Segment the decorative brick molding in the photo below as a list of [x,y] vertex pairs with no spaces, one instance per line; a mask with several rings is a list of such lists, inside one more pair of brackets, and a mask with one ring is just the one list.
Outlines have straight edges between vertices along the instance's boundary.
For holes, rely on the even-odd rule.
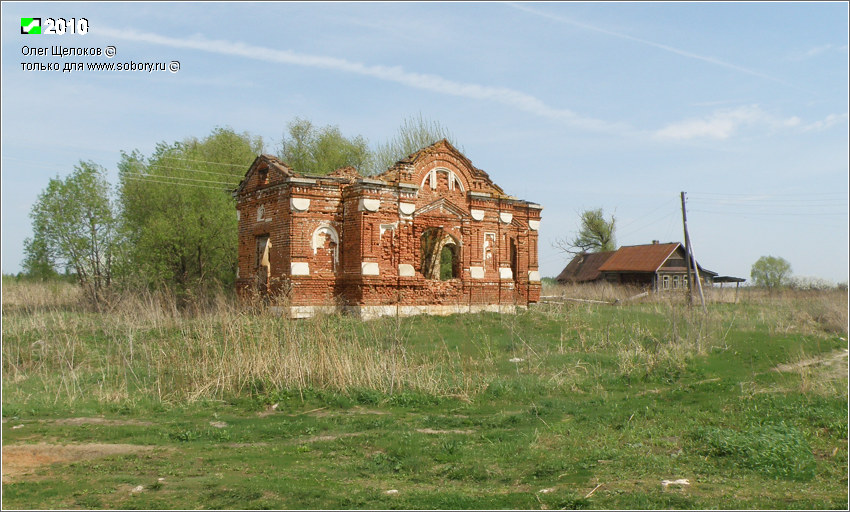
[[280,311],[294,317],[310,316],[321,311],[345,311],[367,318],[388,314],[443,314],[472,311],[511,311],[539,300],[540,288],[537,253],[541,206],[511,197],[444,139],[396,163],[381,175],[364,178],[352,168],[340,169],[326,176],[304,176],[268,154],[257,157],[235,192],[239,230],[237,288],[240,294],[266,293],[288,295],[289,306]]

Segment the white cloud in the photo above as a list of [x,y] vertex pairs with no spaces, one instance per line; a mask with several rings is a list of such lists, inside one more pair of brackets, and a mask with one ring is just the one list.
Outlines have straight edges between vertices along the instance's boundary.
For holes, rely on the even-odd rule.
[[554,107],[527,93],[509,88],[458,82],[436,75],[407,71],[399,66],[370,65],[339,58],[298,53],[287,50],[280,50],[223,40],[211,40],[199,35],[186,39],[182,39],[131,30],[100,29],[99,33],[104,36],[120,40],[129,40],[166,46],[174,48],[184,48],[269,62],[317,68],[356,74],[442,94],[495,102],[539,116],[560,121],[577,128],[593,131],[623,133],[631,130],[628,126],[581,116],[571,110]]
[[751,105],[716,111],[708,117],[700,119],[690,119],[671,124],[655,132],[655,136],[662,139],[685,140],[699,138],[705,138],[722,140],[727,139],[737,132],[743,126],[762,126],[772,129],[790,128],[800,124],[801,120],[795,116],[783,119],[771,115],[764,111],[757,105]]
[[818,131],[827,129],[837,124],[848,121],[848,113],[844,113],[842,114],[831,114],[822,120],[813,122],[802,127],[803,131]]
[[508,3],[511,7],[553,20],[558,22],[601,33],[611,36],[635,42],[656,48],[688,58],[698,60],[744,73],[787,85],[792,85],[787,82],[778,78],[762,73],[758,71],[727,62],[713,57],[701,55],[667,45],[621,33],[616,32],[573,20],[565,17],[554,15],[528,7],[520,4]]
[[789,57],[790,60],[795,61],[803,61],[833,50],[838,51],[847,51],[847,45],[840,46],[836,46],[832,44],[823,45],[812,47],[807,50],[794,52]]

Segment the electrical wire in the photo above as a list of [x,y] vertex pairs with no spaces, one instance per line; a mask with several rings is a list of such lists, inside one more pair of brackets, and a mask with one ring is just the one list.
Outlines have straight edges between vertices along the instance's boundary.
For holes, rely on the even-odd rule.
[[164,184],[171,185],[175,185],[192,188],[197,188],[210,189],[222,191],[231,191],[232,189],[224,187],[217,187],[202,185],[197,185],[185,183],[162,181],[150,178],[143,177],[141,178],[130,176],[126,176],[127,179],[135,181],[144,182]]
[[217,175],[232,177],[240,177],[240,180],[243,175],[241,173],[238,175],[226,173],[217,172],[213,171],[207,171],[196,169],[187,168],[179,167],[166,166],[161,164],[152,164],[148,167],[153,168],[157,168],[174,170],[194,172]]
[[209,164],[227,166],[242,166],[247,168],[251,163],[242,164],[234,163],[229,163],[231,164],[226,163],[198,160],[186,158],[180,158],[166,155],[161,158],[166,158],[176,160],[192,162]]

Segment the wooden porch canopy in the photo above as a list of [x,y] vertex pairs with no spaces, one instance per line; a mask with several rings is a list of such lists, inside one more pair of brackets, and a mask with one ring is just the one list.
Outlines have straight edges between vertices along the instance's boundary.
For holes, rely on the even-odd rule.
[[713,278],[713,283],[725,283],[729,282],[730,283],[734,282],[735,283],[741,283],[746,281],[746,279],[737,277],[729,276],[717,276]]

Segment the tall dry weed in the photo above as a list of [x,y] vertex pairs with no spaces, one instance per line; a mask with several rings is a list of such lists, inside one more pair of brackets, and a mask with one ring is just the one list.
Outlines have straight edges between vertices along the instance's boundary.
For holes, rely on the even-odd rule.
[[[177,307],[177,299],[166,291],[116,295],[106,315],[70,306],[63,309],[53,302],[50,309],[35,310],[33,304],[47,304],[43,298],[28,304],[25,297],[39,296],[16,290],[15,300],[22,306],[15,314],[3,316],[3,372],[8,396],[22,397],[34,391],[55,401],[72,402],[92,394],[102,401],[132,400],[145,395],[166,401],[188,401],[283,389],[331,389],[343,392],[355,389],[371,389],[386,393],[411,390],[437,395],[470,396],[488,384],[475,360],[459,358],[445,350],[423,355],[412,355],[407,346],[408,332],[399,320],[364,323],[337,315],[323,315],[307,320],[291,320],[278,314],[286,299],[237,301],[231,294],[210,295],[202,306],[189,311]],[[19,386],[26,380],[28,389]]]

